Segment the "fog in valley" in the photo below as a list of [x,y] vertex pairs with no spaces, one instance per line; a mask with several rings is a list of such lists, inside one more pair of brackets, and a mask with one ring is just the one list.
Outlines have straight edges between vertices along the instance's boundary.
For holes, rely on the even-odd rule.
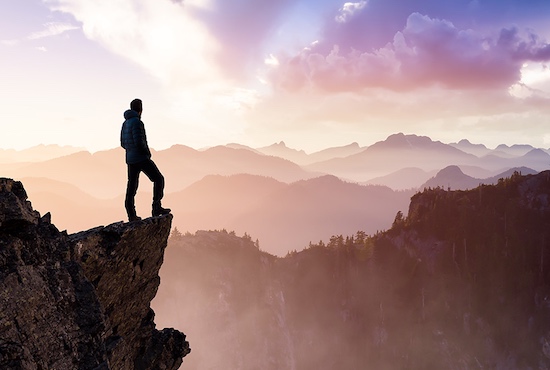
[[[161,272],[161,284],[153,305],[157,327],[174,327],[185,333],[193,351],[184,360],[181,369],[419,369],[528,368],[534,363],[549,363],[527,337],[550,338],[533,327],[538,322],[546,295],[526,282],[545,278],[548,268],[544,257],[514,250],[529,233],[541,232],[536,221],[512,235],[510,229],[516,221],[508,206],[505,236],[500,230],[500,218],[495,218],[495,227],[478,236],[471,222],[450,236],[445,233],[476,214],[473,198],[456,198],[463,218],[437,230],[438,219],[444,222],[451,218],[433,216],[433,230],[422,229],[423,215],[438,211],[445,194],[465,194],[483,184],[509,189],[503,179],[536,174],[549,168],[550,150],[522,145],[492,149],[465,141],[447,144],[416,135],[397,134],[366,148],[355,143],[308,154],[279,143],[259,149],[233,144],[198,150],[180,144],[152,154],[166,181],[163,205],[172,208],[173,228]],[[56,227],[69,233],[127,220],[124,204],[126,169],[122,148],[90,153],[80,148],[41,146],[24,151],[0,150],[0,175],[22,181],[34,208],[42,214],[49,212]],[[517,273],[523,280],[516,283],[499,281],[505,271],[483,274],[480,258],[505,258],[516,253],[523,262]],[[142,174],[136,202],[139,217],[151,217],[152,183]],[[513,290],[529,286],[537,299],[527,305],[512,300]],[[525,243],[540,252],[549,244],[540,233]],[[502,241],[508,251],[475,252],[485,244]],[[498,310],[499,299],[511,308],[498,319],[490,319],[490,309]],[[477,191],[479,205],[496,193]],[[481,303],[490,285],[502,290]],[[503,325],[516,317],[521,318],[523,326]],[[508,339],[512,328],[517,331],[518,339]],[[523,337],[525,348],[515,347]],[[414,208],[411,198],[418,200]]]

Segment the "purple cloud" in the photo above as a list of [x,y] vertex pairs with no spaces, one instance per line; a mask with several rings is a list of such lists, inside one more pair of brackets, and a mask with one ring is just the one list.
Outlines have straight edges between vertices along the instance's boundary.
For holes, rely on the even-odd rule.
[[523,38],[517,28],[503,29],[497,37],[491,38],[469,29],[459,29],[451,22],[414,13],[407,18],[405,28],[394,34],[392,41],[380,49],[372,49],[365,45],[365,49],[352,48],[344,41],[342,46],[336,39],[329,50],[326,42],[322,42],[310,48],[305,49],[300,55],[282,61],[282,68],[274,73],[273,78],[278,86],[288,89],[297,89],[308,86],[327,91],[356,91],[373,87],[380,87],[396,90],[407,90],[419,87],[440,86],[450,89],[506,89],[521,79],[521,67],[526,61],[550,62],[550,45],[531,33]]
[[550,2],[545,0],[450,0],[446,1],[436,0],[369,0],[362,9],[346,22],[334,22],[328,17],[322,37],[326,45],[325,53],[331,49],[334,44],[338,44],[342,50],[353,49],[368,51],[384,47],[387,43],[392,41],[393,37],[397,32],[401,31],[409,16],[416,12],[433,18],[450,20],[457,27],[461,29],[474,29],[488,31],[516,24],[523,24],[527,22],[531,25],[539,21],[547,23],[546,19],[550,13]]

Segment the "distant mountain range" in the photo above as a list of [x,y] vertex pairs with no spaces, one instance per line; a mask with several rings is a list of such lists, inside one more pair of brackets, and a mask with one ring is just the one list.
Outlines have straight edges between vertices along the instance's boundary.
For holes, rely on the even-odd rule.
[[[206,176],[211,174],[226,175],[245,173],[262,176],[268,176],[287,183],[320,175],[306,170],[296,164],[285,159],[261,154],[248,150],[231,148],[223,146],[214,147],[203,151],[180,145],[176,145],[168,149],[157,152],[153,151],[153,158],[167,180],[165,185],[167,193],[181,190]],[[98,198],[109,199],[123,194],[126,187],[126,167],[123,148],[109,150],[92,153],[82,151],[65,156],[40,162],[24,163],[7,167],[2,175],[15,178],[34,177],[47,178],[75,185],[84,191]]]
[[268,155],[275,156],[287,159],[301,165],[305,165],[328,160],[335,158],[341,158],[356,154],[365,149],[361,147],[355,142],[345,146],[328,148],[311,154],[306,154],[305,151],[288,148],[283,141],[273,144],[270,146],[255,149],[259,152]]
[[[388,228],[398,211],[405,211],[413,191],[395,191],[384,186],[364,185],[344,182],[331,175],[287,184],[268,177],[241,174],[228,176],[210,175],[180,191],[167,194],[163,203],[172,209],[174,216],[173,226],[184,232],[194,232],[199,229],[236,231],[241,234],[246,233],[259,240],[262,249],[272,254],[283,256],[290,250],[300,250],[315,242],[343,232],[350,233],[363,229],[373,233]],[[34,208],[42,213],[51,212],[53,223],[60,228],[73,232],[126,219],[123,196],[108,200],[101,200],[88,195],[72,185],[42,178],[23,178],[26,188]],[[150,217],[151,191],[142,191],[137,195],[136,208],[142,217]]]
[[0,164],[9,163],[34,162],[43,161],[71,154],[85,150],[84,148],[79,147],[52,145],[38,145],[24,150],[4,149],[0,149]]
[[[384,141],[378,142],[358,153],[344,158],[336,158],[306,166],[307,170],[325,173],[329,173],[347,179],[360,182],[365,182],[377,177],[385,176],[405,168],[418,168],[424,171],[436,171],[451,165],[479,167],[494,173],[500,173],[515,167],[528,167],[538,171],[546,169],[550,166],[550,155],[546,150],[533,148],[525,154],[517,156],[503,155],[499,152],[493,151],[482,157],[466,152],[454,146],[429,139],[431,138],[412,135],[405,135],[400,133],[390,136]],[[511,150],[505,153],[523,153],[515,150]]]
[[[373,232],[389,228],[397,211],[405,211],[411,194],[426,187],[461,189],[472,188],[482,183],[492,184],[518,170],[523,174],[535,173],[550,167],[550,155],[546,149],[534,148],[528,145],[499,146],[492,150],[481,144],[473,144],[466,140],[449,144],[432,140],[428,137],[399,133],[365,148],[355,143],[308,154],[304,151],[290,148],[283,142],[260,148],[252,148],[235,143],[198,150],[182,145],[175,145],[165,150],[153,151],[153,158],[166,178],[165,201],[176,216],[173,224],[182,230],[192,232],[198,229],[225,229],[248,233],[259,240],[261,245],[274,254],[283,254],[290,250],[303,248],[311,241],[361,229]],[[43,213],[50,211],[54,222],[58,227],[72,231],[125,219],[123,200],[127,180],[123,149],[119,148],[92,153],[71,147],[39,146],[24,151],[0,150],[0,176],[24,179],[31,200],[37,209]],[[137,199],[138,211],[142,216],[149,216],[152,185],[143,175]],[[87,217],[73,217],[80,213]]]
[[433,188],[440,187],[449,190],[466,190],[475,188],[482,184],[487,185],[493,185],[498,183],[499,179],[508,178],[512,176],[516,172],[523,175],[535,174],[538,172],[526,167],[516,168],[510,169],[498,175],[483,179],[471,177],[467,175],[457,166],[448,166],[437,173],[437,175],[431,178],[422,185],[421,184],[420,189],[427,188]]
[[[153,152],[153,158],[167,179],[167,192],[179,191],[208,175],[230,175],[244,173],[270,177],[286,183],[312,178],[327,174],[336,176],[344,180],[366,184],[386,185],[394,189],[418,188],[438,171],[450,165],[457,165],[468,175],[479,178],[492,177],[513,168],[526,167],[538,172],[550,167],[550,150],[537,148],[527,145],[499,146],[492,151],[481,144],[472,144],[465,139],[457,143],[445,144],[427,137],[398,133],[368,147],[360,147],[356,142],[346,146],[329,148],[310,154],[288,147],[282,142],[255,149],[236,143],[199,150],[182,145],[175,145],[167,149]],[[97,152],[93,154],[70,147],[40,146],[19,152],[19,160],[0,163],[3,175],[15,177],[42,177],[73,184],[97,198],[112,198],[124,193],[126,178],[123,149],[119,148]],[[30,164],[28,158],[35,158]]]

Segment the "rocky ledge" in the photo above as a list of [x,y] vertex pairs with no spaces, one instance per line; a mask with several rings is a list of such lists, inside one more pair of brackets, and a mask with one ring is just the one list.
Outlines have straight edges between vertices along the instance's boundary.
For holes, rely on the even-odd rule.
[[190,349],[184,334],[174,329],[156,330],[150,303],[156,294],[160,281],[158,273],[161,266],[172,222],[171,215],[130,223],[118,223],[70,235],[60,231],[51,223],[49,214],[42,216],[33,209],[20,182],[0,177],[0,369],[117,369],[178,369]]

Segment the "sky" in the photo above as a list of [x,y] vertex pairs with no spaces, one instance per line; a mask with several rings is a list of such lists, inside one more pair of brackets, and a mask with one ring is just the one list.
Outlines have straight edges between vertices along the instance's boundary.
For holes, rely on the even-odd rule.
[[22,149],[41,144],[72,145],[95,151],[118,147],[123,114],[134,97],[143,99],[143,117],[150,147],[161,150],[178,143],[196,148],[237,143],[259,148],[282,140],[290,147],[310,152],[356,142],[365,147],[398,132],[427,136],[448,143],[465,139],[495,148],[498,144],[527,144],[550,149],[550,0],[361,0],[354,2],[323,0],[0,0],[0,148]]

